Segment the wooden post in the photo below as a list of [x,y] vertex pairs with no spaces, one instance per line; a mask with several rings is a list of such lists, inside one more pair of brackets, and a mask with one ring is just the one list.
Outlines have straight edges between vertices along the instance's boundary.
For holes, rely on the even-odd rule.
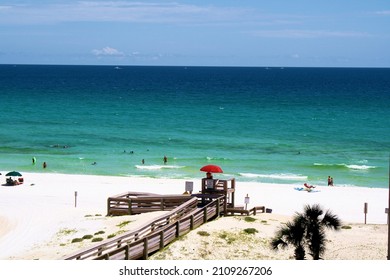
[[364,222],[366,225],[367,221],[367,217],[368,207],[368,203],[364,203],[364,208],[365,220]]
[[227,194],[225,194],[223,198],[223,211],[226,215],[227,211]]
[[111,198],[108,198],[107,201],[107,216],[111,215],[110,214],[110,206]]
[[235,178],[233,178],[231,184],[232,190],[233,188],[232,192],[231,197],[232,195],[232,202],[231,200],[232,208],[236,207],[235,206]]
[[144,247],[143,258],[145,261],[148,257],[148,239],[146,236],[144,239]]
[[129,215],[132,215],[132,200],[130,199],[128,199],[128,211]]
[[194,217],[192,214],[190,217],[190,230],[193,230],[194,228]]
[[129,260],[129,250],[130,252],[129,248],[130,250],[129,246],[131,245],[127,244],[125,247],[125,260]]
[[205,207],[203,213],[204,211],[203,216],[203,222],[206,223],[207,223],[207,207]]
[[160,249],[164,248],[165,243],[164,240],[164,230],[161,230],[160,235]]
[[180,235],[180,221],[178,221],[180,220],[176,221],[176,237],[177,239]]
[[76,190],[74,194],[75,196],[75,209],[77,206],[77,192]]

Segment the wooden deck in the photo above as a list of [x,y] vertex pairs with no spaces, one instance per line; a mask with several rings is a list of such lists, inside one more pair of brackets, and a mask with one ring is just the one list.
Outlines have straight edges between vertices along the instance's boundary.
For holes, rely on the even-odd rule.
[[169,211],[174,209],[181,205],[185,202],[191,199],[191,195],[161,195],[146,193],[142,193],[129,192],[121,194],[111,197],[109,197],[107,201],[107,216],[129,215],[140,214],[155,211]]

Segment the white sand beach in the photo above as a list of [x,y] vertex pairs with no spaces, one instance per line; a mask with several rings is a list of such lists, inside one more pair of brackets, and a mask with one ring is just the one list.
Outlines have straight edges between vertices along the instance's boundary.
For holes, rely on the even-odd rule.
[[[292,255],[291,251],[272,252],[267,246],[267,240],[272,237],[279,226],[291,218],[296,211],[301,212],[305,204],[320,204],[325,210],[329,209],[341,219],[344,225],[350,225],[350,229],[337,232],[331,232],[327,235],[329,242],[326,259],[386,259],[387,247],[387,215],[384,211],[388,204],[388,189],[317,186],[313,192],[300,191],[294,190],[301,185],[284,185],[241,182],[236,179],[236,205],[244,205],[244,197],[248,194],[250,198],[249,208],[256,206],[264,206],[272,210],[271,214],[258,214],[254,223],[249,224],[243,220],[245,216],[220,218],[196,229],[155,256],[154,258],[179,259],[290,259]],[[60,259],[78,250],[83,246],[87,247],[93,245],[89,239],[79,243],[72,243],[71,239],[101,232],[103,237],[136,227],[161,214],[161,212],[130,216],[106,217],[107,197],[129,191],[135,191],[162,194],[182,194],[185,189],[185,181],[194,181],[194,192],[200,191],[200,180],[157,179],[145,178],[33,173],[23,173],[24,183],[17,186],[0,185],[0,260],[23,259],[28,260],[39,259],[43,260]],[[219,236],[220,232],[237,233],[247,227],[254,227],[259,230],[252,238],[258,240],[247,240],[246,245],[232,242],[230,247]],[[364,224],[364,203],[368,203],[367,224]],[[206,237],[199,235],[197,231],[207,231],[210,235]],[[263,240],[263,246],[253,246],[259,240]],[[3,174],[0,178],[2,185],[6,182]],[[238,252],[237,247],[243,248]]]

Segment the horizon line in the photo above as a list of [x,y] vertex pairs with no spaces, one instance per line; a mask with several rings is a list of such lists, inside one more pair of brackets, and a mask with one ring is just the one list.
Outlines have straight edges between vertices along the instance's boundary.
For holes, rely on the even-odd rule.
[[139,65],[135,64],[133,65],[111,64],[69,64],[53,63],[54,64],[45,63],[0,63],[0,66],[14,66],[12,67],[21,66],[82,66],[89,67],[93,66],[98,67],[143,67],[174,67],[189,68],[187,67],[196,68],[262,68],[269,69],[300,68],[323,68],[346,69],[389,69],[390,66],[264,66],[261,65],[257,66],[241,65],[243,66],[233,65],[181,65]]

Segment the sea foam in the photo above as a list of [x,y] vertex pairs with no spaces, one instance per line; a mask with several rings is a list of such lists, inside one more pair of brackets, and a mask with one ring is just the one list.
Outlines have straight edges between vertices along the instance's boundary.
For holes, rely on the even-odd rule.
[[302,175],[290,174],[265,174],[247,173],[239,173],[240,176],[250,178],[266,178],[270,179],[287,180],[296,180],[298,181],[307,179],[307,176]]
[[153,170],[170,169],[176,169],[183,168],[186,166],[169,165],[136,165],[134,166],[138,169]]

